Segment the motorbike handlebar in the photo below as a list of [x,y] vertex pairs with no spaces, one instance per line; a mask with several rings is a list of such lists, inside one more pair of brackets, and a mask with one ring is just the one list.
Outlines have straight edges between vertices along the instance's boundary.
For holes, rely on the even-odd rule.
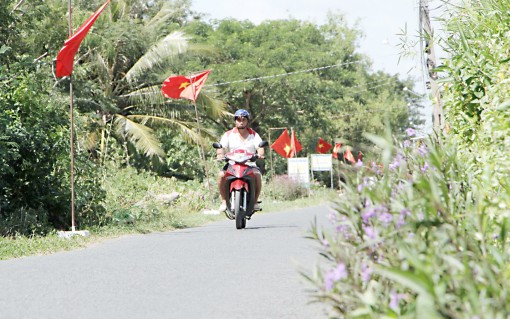
[[[225,161],[229,161],[229,160],[225,154],[222,158],[217,158],[216,161],[221,161],[219,162]],[[250,159],[250,161],[255,161],[260,158],[258,154],[254,154]]]

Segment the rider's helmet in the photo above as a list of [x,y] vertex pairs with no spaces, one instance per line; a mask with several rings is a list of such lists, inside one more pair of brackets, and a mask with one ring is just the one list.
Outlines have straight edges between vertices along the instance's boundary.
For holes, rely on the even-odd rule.
[[239,117],[246,117],[249,121],[250,117],[250,113],[246,110],[244,109],[240,109],[236,111],[234,115],[234,119],[237,119]]

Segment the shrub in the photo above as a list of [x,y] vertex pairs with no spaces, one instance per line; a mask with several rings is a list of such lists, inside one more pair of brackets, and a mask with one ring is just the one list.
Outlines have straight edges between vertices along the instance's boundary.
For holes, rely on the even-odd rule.
[[308,195],[308,190],[305,186],[286,175],[275,175],[270,181],[266,182],[262,189],[263,195],[265,198],[269,198],[275,200],[282,200],[280,201],[292,200]]
[[395,318],[399,317],[422,318],[505,318],[510,311],[508,296],[510,292],[509,252],[507,251],[509,216],[501,207],[509,203],[510,189],[493,186],[494,175],[498,174],[490,166],[480,170],[473,163],[457,155],[458,146],[450,136],[449,139],[433,138],[414,148],[406,141],[402,147],[393,146],[390,139],[375,139],[384,151],[385,165],[383,172],[376,168],[371,172],[359,171],[357,187],[348,187],[341,200],[336,203],[336,211],[330,217],[334,231],[313,229],[311,236],[320,242],[328,261],[315,277],[307,276],[317,286],[315,298],[329,303],[339,316],[347,318]]

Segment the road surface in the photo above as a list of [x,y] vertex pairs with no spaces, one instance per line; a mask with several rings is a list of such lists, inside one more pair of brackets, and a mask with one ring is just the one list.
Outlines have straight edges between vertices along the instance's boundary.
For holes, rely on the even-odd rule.
[[304,238],[314,219],[323,224],[327,224],[327,216],[330,210],[327,206],[314,207],[267,214],[256,214],[244,230],[236,230],[234,221],[226,220],[199,227],[169,232],[121,237],[82,249],[48,255],[0,261],[0,318],[95,318],[219,318],[223,319],[234,318],[328,318],[324,304],[310,303],[309,289],[313,287],[299,274],[300,269],[310,273],[321,260],[316,242]]

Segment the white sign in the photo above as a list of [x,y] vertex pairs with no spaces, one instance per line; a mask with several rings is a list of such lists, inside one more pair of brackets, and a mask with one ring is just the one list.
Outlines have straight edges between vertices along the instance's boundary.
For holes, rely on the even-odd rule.
[[306,158],[288,158],[288,175],[290,178],[303,184],[309,185],[310,181],[309,166],[309,160],[306,156]]
[[330,154],[311,154],[311,170],[314,171],[331,171],[333,166],[332,165],[332,155]]

